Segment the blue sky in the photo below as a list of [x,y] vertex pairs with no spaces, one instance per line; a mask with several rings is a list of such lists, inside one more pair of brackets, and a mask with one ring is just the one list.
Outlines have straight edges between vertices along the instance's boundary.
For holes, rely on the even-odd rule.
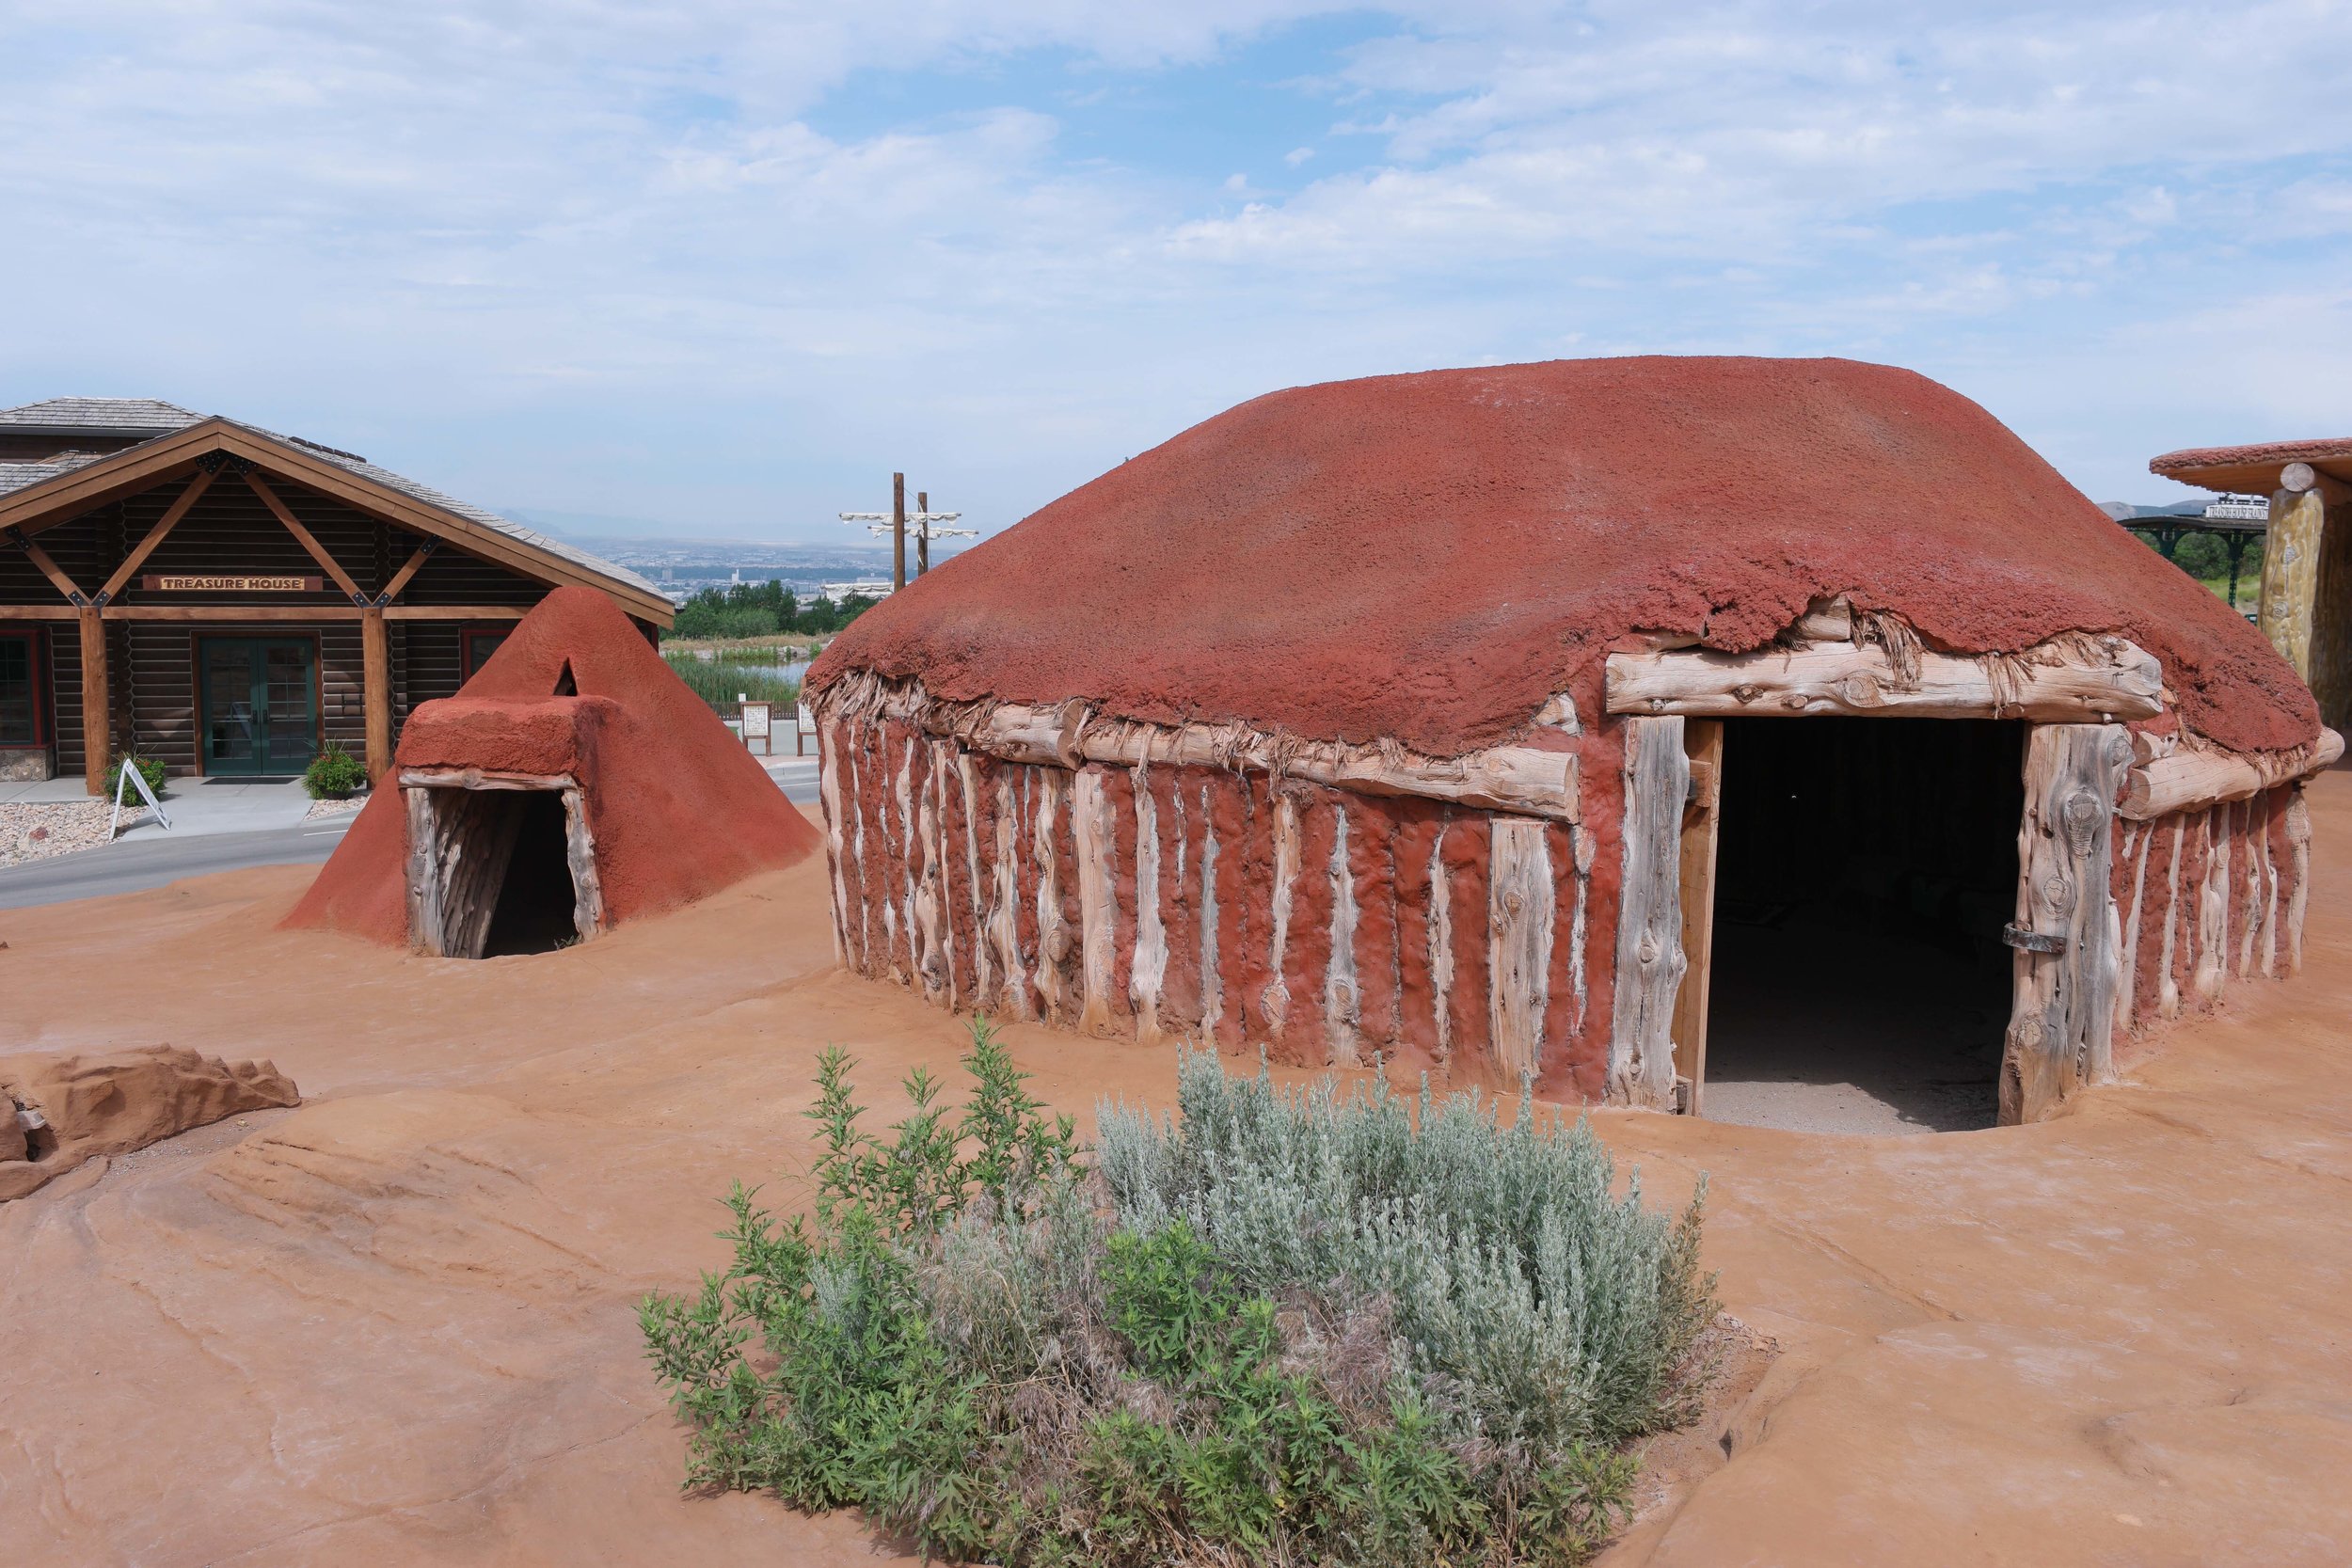
[[608,0],[414,0],[399,8],[278,0],[0,5],[0,275],[9,307],[0,401],[71,393],[155,395],[313,436],[492,506],[652,520],[677,533],[842,540],[834,511],[883,504],[891,469],[992,530],[1223,406],[1286,384],[1439,366],[1626,352],[1838,354],[1909,365],[1977,397],[2096,499],[2169,499],[2146,458],[2182,445],[2352,431],[2352,6],[2321,0],[2263,5],[1508,4],[1345,8],[1234,0],[1155,8],[1053,0],[869,0],[856,7],[740,0],[664,8]]

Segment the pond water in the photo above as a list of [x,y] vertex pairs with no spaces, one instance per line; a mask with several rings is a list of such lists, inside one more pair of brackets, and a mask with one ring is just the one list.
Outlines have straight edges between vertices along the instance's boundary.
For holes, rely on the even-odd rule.
[[[723,668],[772,676],[796,683],[802,680],[811,664],[805,660],[778,661],[771,663],[762,663],[732,658],[724,661]],[[712,650],[694,650],[697,657],[707,663],[715,660]]]

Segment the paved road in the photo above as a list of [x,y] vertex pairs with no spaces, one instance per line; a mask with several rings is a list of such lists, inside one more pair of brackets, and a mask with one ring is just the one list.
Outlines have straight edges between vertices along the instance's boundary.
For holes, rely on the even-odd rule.
[[[0,909],[29,907],[158,887],[183,878],[258,865],[324,862],[339,842],[349,822],[311,821],[282,829],[181,835],[159,830],[107,846],[0,870]],[[818,793],[815,758],[778,759],[769,769],[789,800],[813,804]]]
[[0,870],[0,908],[23,908],[152,888],[189,877],[258,865],[324,862],[350,824],[321,821],[259,832],[209,833],[174,839],[167,834],[119,843]]

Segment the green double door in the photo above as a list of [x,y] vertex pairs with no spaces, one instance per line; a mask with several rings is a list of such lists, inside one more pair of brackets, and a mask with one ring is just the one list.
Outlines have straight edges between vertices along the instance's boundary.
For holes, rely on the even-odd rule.
[[301,772],[317,754],[318,728],[314,643],[306,639],[205,638],[200,641],[199,716],[204,771],[209,775],[288,775]]

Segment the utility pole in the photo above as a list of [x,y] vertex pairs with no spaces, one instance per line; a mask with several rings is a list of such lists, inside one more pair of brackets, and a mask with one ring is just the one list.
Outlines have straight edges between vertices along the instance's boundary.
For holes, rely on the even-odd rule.
[[906,580],[906,529],[905,486],[903,473],[893,473],[893,546],[894,550],[893,581],[894,592],[904,588]]
[[876,536],[887,531],[892,534],[894,553],[893,592],[906,586],[906,545],[909,524],[914,525],[916,546],[917,576],[928,572],[930,562],[929,545],[934,537],[977,537],[978,531],[939,526],[960,521],[960,512],[932,513],[928,506],[928,492],[917,492],[916,510],[911,515],[905,505],[904,474],[893,473],[893,508],[888,514],[850,512],[837,514],[841,521],[866,525]]

